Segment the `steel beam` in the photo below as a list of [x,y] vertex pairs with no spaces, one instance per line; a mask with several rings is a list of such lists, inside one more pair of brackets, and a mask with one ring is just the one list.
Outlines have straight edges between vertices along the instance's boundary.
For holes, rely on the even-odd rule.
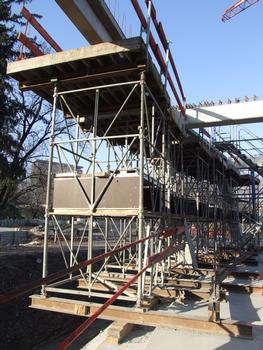
[[22,33],[19,33],[17,39],[33,53],[34,53],[35,56],[43,56],[44,54],[29,38]]
[[62,49],[53,39],[46,31],[31,13],[24,7],[23,7],[21,11],[21,13],[26,20],[31,24],[46,41],[54,50],[58,52],[62,51]]

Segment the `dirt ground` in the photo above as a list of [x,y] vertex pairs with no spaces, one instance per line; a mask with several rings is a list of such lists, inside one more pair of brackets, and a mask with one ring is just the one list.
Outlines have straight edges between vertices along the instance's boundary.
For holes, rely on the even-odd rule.
[[[0,306],[0,350],[44,350],[54,349],[54,346],[64,339],[68,334],[84,321],[84,318],[31,309],[28,306],[30,303],[29,295],[34,293],[30,293]],[[42,253],[40,250],[34,251],[23,250],[19,249],[18,251],[12,250],[8,253],[1,252],[0,257],[0,293],[2,293],[20,286],[28,281],[33,281],[39,279],[41,275],[42,265]],[[102,329],[107,326],[107,322],[98,320],[84,337],[79,340],[79,344],[75,344],[71,349],[78,348],[86,343],[96,335]],[[63,262],[59,253],[55,251],[49,255],[49,272],[51,273],[60,269],[64,268]]]

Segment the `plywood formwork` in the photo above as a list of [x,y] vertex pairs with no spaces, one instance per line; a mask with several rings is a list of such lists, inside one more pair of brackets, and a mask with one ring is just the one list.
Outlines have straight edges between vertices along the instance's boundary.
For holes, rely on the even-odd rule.
[[[72,112],[80,117],[81,126],[87,128],[91,127],[94,110],[94,96],[97,85],[100,90],[100,108],[98,130],[98,135],[103,135],[116,112],[129,94],[133,82],[139,83],[140,71],[145,70],[147,79],[147,85],[151,91],[165,102],[169,100],[168,95],[164,89],[158,72],[154,65],[148,61],[146,71],[146,47],[142,39],[138,37],[114,43],[104,43],[35,58],[13,62],[8,65],[7,73],[20,82],[20,88],[24,90],[30,90],[51,102],[53,101],[53,79],[58,80],[59,94],[65,96]],[[139,89],[136,89],[125,105],[125,110],[122,115],[110,129],[110,134],[115,133],[129,125],[129,129],[136,133],[139,121],[140,95]],[[71,114],[68,108],[64,105],[65,113]]]

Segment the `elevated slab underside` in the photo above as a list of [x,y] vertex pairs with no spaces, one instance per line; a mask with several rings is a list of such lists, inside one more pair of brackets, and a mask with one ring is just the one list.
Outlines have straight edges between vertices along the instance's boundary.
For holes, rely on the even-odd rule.
[[[199,157],[203,159],[207,165],[208,172],[209,176],[208,177],[210,182],[213,182],[213,160],[215,159],[218,169],[224,169],[224,174],[226,177],[230,177],[235,181],[236,185],[249,185],[249,180],[244,181],[243,177],[241,176],[238,168],[228,159],[223,156],[223,154],[213,147],[206,141],[200,138],[198,134],[193,131],[189,130],[188,135],[184,137],[183,142],[183,167],[187,174],[196,178],[198,173],[197,158]],[[181,157],[180,152],[180,144],[172,145],[177,153],[179,158]],[[178,161],[178,170],[181,171],[181,166],[182,162]]]
[[[170,104],[169,98],[165,90],[159,74],[153,63],[147,60],[145,43],[138,37],[112,43],[108,42],[43,56],[9,63],[7,69],[7,73],[19,82],[21,90],[30,90],[52,103],[53,98],[53,85],[50,80],[57,79],[59,92],[115,84],[117,85],[100,89],[98,134],[103,134],[130,92],[134,84],[120,86],[117,84],[139,81],[141,71],[146,69],[146,79],[147,85],[159,103],[165,102],[166,106]],[[140,100],[140,88],[139,84],[126,103],[123,111],[111,130],[112,135],[123,132],[138,133]],[[84,118],[83,127],[87,128],[92,124],[94,110],[95,90],[73,92],[64,96],[74,114]],[[64,111],[69,113],[69,109]]]

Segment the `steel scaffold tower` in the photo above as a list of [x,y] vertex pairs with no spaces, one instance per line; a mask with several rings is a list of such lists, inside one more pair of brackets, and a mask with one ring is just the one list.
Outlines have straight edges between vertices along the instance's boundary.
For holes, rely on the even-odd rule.
[[[186,294],[197,295],[209,300],[209,320],[219,322],[219,303],[222,298],[220,287],[223,278],[237,263],[250,256],[259,246],[257,224],[259,207],[255,205],[255,191],[259,192],[254,178],[240,173],[239,168],[224,156],[228,145],[215,143],[201,128],[198,132],[187,130],[178,124],[175,115],[178,110],[185,119],[185,97],[176,70],[173,66],[169,46],[152,8],[152,2],[148,0],[148,22],[144,17],[137,1],[133,0],[133,4],[140,19],[146,38],[145,43],[142,37],[126,39],[119,42],[105,43],[37,59],[21,61],[18,69],[15,65],[11,75],[22,83],[21,88],[31,90],[53,103],[46,205],[42,289],[40,295],[32,296],[32,307],[63,311],[63,301],[54,298],[58,295],[70,297],[74,310],[69,307],[68,312],[87,316],[95,300],[101,307],[107,298],[120,308],[128,305],[147,310],[152,306],[157,298],[184,299]],[[48,262],[49,250],[54,239],[59,247],[65,270],[54,275],[49,274]],[[207,282],[200,279],[196,288],[196,280],[183,281],[177,276],[183,273],[188,277],[190,269],[195,275],[203,265],[212,269],[212,278]],[[161,39],[166,55],[165,61],[150,31],[151,17]],[[183,101],[181,101],[168,70],[169,61],[172,65]],[[167,91],[168,83],[179,106],[173,108]],[[61,173],[53,177],[52,170],[54,161],[61,163]],[[58,126],[66,131],[62,138],[55,137]],[[245,199],[249,205],[243,207],[239,204]],[[225,261],[230,262],[228,269],[222,267]],[[157,69],[152,59],[150,49],[155,57]],[[254,202],[247,201],[248,196],[254,197]],[[8,294],[1,300],[9,300]],[[65,163],[69,167],[65,173]],[[98,250],[103,254],[98,257]]]

